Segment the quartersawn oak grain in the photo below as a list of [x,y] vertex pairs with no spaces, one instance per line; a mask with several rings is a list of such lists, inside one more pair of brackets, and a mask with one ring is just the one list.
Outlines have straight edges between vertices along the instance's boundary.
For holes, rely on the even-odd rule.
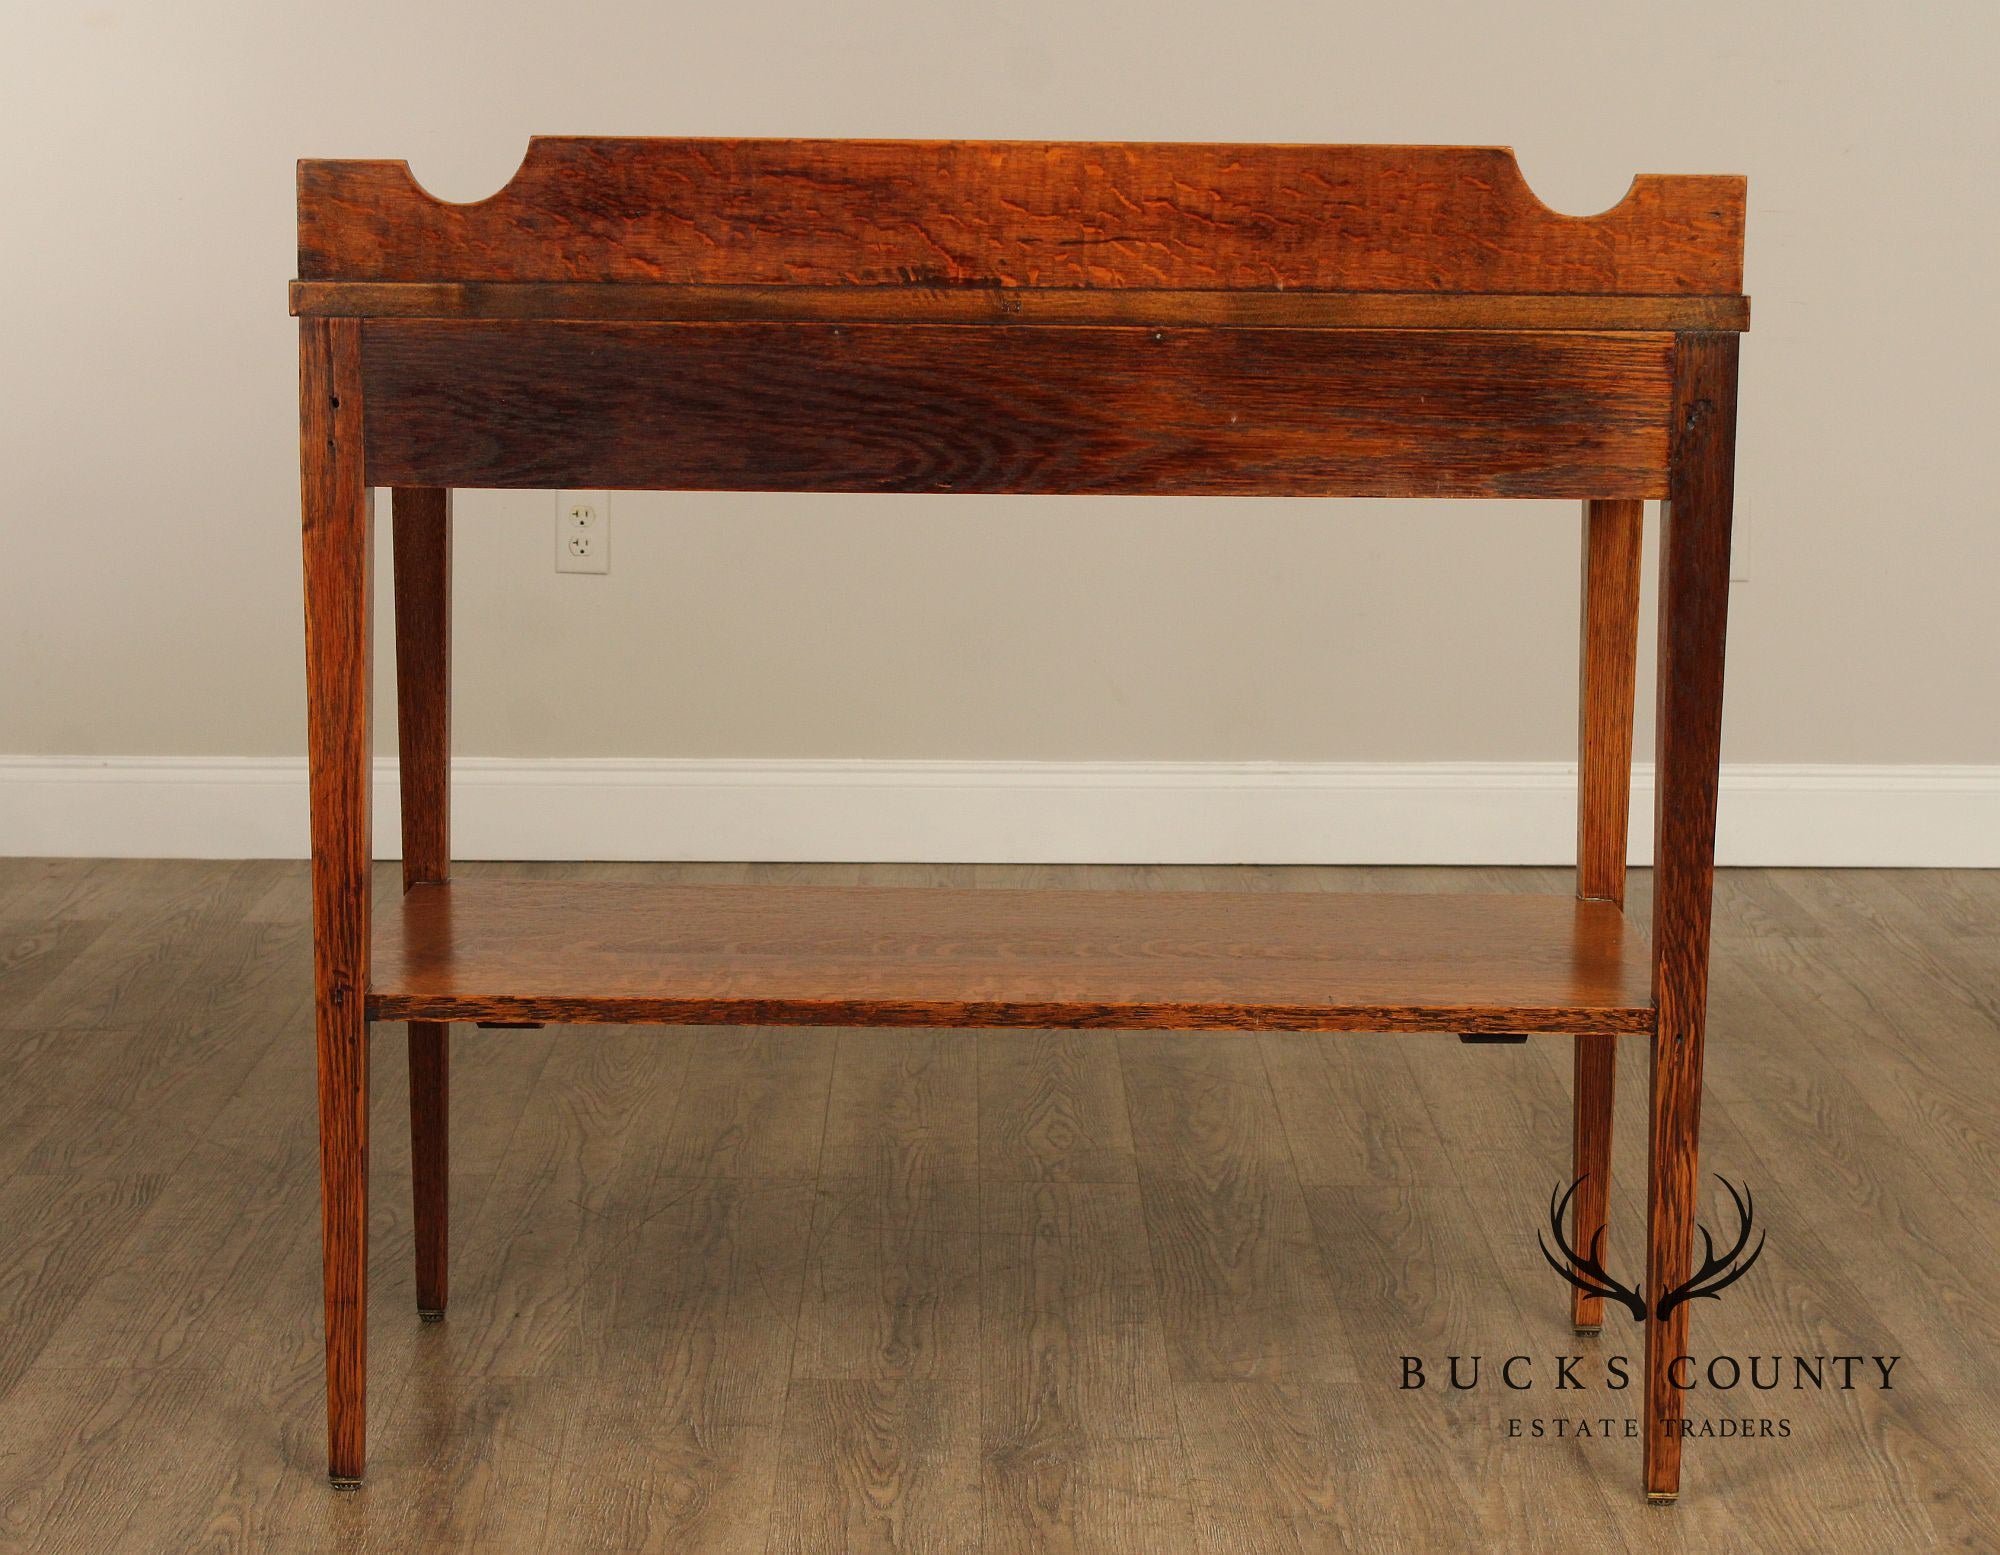
[[403,161],[301,161],[298,168],[299,277],[309,280],[593,281],[867,286],[889,284],[1711,295],[1740,292],[1745,180],[1730,176],[1639,176],[1613,209],[1584,219],[1552,212],[1533,195],[1509,149],[1464,147],[680,139],[536,137],[507,187],[471,205],[441,202],[422,190]]
[[[1623,906],[1631,786],[1643,504],[1631,501],[1595,501],[1584,504],[1580,642],[1578,764],[1579,776],[1577,896]],[[1575,1039],[1573,1058],[1573,1174],[1576,1182],[1571,1245],[1591,1257],[1607,1235],[1616,1062],[1615,1039],[1583,1034]],[[1597,1330],[1603,1322],[1604,1299],[1576,1288],[1572,1292],[1572,1321],[1579,1331]]]
[[[1682,337],[1677,348],[1672,495],[1662,509],[1652,995],[1658,1013],[1649,1094],[1648,1288],[1655,1303],[1691,1271],[1699,1181],[1697,1161],[1708,990],[1737,407],[1739,338],[1724,334]],[[1686,1399],[1669,1374],[1675,1357],[1688,1352],[1691,1301],[1646,1326],[1644,1478],[1648,1497],[1668,1500],[1678,1493]]]
[[428,486],[1089,494],[1647,497],[1664,493],[1673,335],[1648,333],[1243,330],[782,323],[660,324],[393,320],[362,323],[369,472],[379,484]]
[[379,912],[369,1009],[374,1018],[422,1020],[533,1019],[569,1022],[1257,1030],[1650,1032],[1646,949],[1618,910],[1608,904],[1536,897],[1092,892],[810,887],[461,882],[416,886]]
[[[1743,180],[1640,178],[1615,210],[1572,220],[1539,205],[1507,152],[1481,149],[568,140],[536,142],[510,187],[473,206],[434,201],[395,163],[301,164],[299,308],[307,350],[302,407],[332,1471],[348,1484],[361,1472],[368,1012],[410,1019],[796,1021],[1580,1033],[1589,1061],[1618,1029],[1655,1033],[1648,1284],[1684,1273],[1692,1229],[1713,834],[1742,239]],[[368,977],[367,487],[373,484],[1061,493],[1585,497],[1598,514],[1671,493],[1663,540],[1658,915],[1650,988],[1615,902],[1274,906],[1264,897],[1137,908],[1034,892],[956,913],[934,892],[899,920],[882,897],[686,899],[667,915],[615,892],[514,921],[523,901],[423,882],[384,921],[382,979]],[[1581,897],[1600,896],[1618,831],[1613,802],[1627,604],[1611,555],[1587,630]],[[1686,1343],[1687,1309],[1648,1331],[1646,1488],[1657,1497],[1677,1488],[1679,1400],[1664,1392],[1662,1359]],[[414,711],[435,730],[448,640],[442,607],[413,614]],[[419,738],[413,822],[427,874],[444,863],[441,746]],[[1604,1156],[1609,1065],[1579,1065],[1578,1162]],[[418,1150],[441,1152],[441,1068],[416,1075]],[[1293,1415],[1276,1393],[1254,1407]]]

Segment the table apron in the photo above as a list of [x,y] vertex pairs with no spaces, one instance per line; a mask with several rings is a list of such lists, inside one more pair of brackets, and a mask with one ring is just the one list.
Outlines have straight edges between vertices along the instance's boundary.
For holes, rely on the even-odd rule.
[[1675,334],[1666,332],[1492,331],[779,322],[666,323],[373,319],[361,323],[366,466],[371,484],[393,486],[1077,494],[1654,498],[1666,493]]

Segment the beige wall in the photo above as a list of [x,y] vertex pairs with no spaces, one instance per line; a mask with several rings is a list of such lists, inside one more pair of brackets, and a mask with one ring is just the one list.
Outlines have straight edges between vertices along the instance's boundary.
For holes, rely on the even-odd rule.
[[[0,581],[0,753],[289,755],[302,749],[294,408],[292,161],[299,156],[405,156],[434,193],[472,199],[506,180],[530,132],[1511,142],[1541,197],[1579,213],[1612,204],[1633,171],[1748,173],[1752,184],[1742,459],[1748,577],[1735,586],[1727,758],[1753,762],[1999,762],[2000,525],[1993,471],[2000,124],[1989,93],[1999,31],[1991,4],[1466,6],[1299,4],[756,4],[6,4],[0,418],[8,493]],[[551,497],[473,493],[461,499],[459,749],[484,754],[1291,759],[1563,758],[1572,743],[1576,517],[1568,505],[617,496],[608,578],[554,575]]]

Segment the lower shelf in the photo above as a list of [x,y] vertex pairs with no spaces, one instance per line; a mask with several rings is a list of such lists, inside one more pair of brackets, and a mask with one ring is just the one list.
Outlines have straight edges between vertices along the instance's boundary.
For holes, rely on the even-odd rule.
[[700,1024],[1619,1033],[1653,1030],[1647,947],[1613,904],[1534,896],[961,889],[479,881],[417,887],[377,908],[369,1015],[378,1019]]

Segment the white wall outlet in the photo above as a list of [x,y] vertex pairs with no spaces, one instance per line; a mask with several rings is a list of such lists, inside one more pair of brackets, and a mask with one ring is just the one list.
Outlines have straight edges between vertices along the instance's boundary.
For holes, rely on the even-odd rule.
[[559,573],[608,573],[608,490],[568,490],[558,493],[556,528],[556,569]]

